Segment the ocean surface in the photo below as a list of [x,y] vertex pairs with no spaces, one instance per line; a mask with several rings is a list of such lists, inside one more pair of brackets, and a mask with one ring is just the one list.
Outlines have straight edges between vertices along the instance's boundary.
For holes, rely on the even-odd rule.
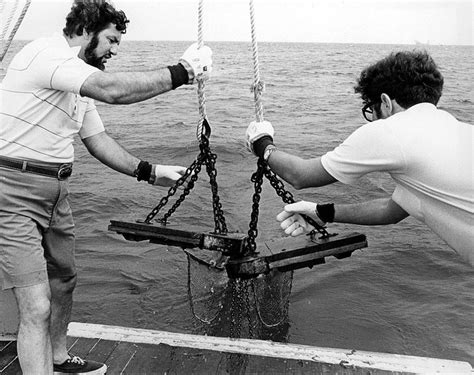
[[[341,233],[356,231],[367,235],[369,246],[344,260],[328,259],[326,264],[295,271],[289,305],[288,341],[292,343],[452,359],[474,363],[474,269],[465,263],[422,223],[409,217],[397,225],[374,227],[330,225],[330,231]],[[71,201],[76,221],[78,280],[72,321],[107,324],[196,334],[196,322],[190,310],[187,291],[187,257],[181,249],[142,242],[131,242],[106,229],[110,220],[142,220],[168,191],[164,188],[153,187],[112,171],[91,157],[78,138],[76,144],[76,158],[71,184]],[[392,51],[420,47],[395,45],[259,43],[261,80],[267,85],[263,96],[264,118],[272,122],[276,131],[275,142],[282,149],[306,157],[314,157],[332,149],[363,123],[360,100],[352,91],[361,69]],[[210,42],[215,63],[212,78],[206,85],[206,108],[212,130],[211,147],[217,155],[219,192],[229,230],[247,233],[253,188],[250,178],[256,167],[256,160],[246,149],[244,139],[247,124],[255,118],[253,96],[249,89],[254,78],[250,43]],[[196,86],[186,86],[142,103],[115,106],[98,103],[98,109],[108,132],[132,153],[150,162],[189,166],[199,152],[195,134],[199,116]],[[473,47],[425,45],[439,66],[445,78],[444,94],[439,105],[461,120],[473,123]],[[118,54],[106,65],[109,71],[147,70],[176,63],[189,42],[127,41],[125,36]],[[338,183],[324,188],[293,191],[295,198],[323,202],[352,202],[381,197],[391,193],[393,185],[387,175],[375,174],[364,178],[354,187]],[[172,217],[172,222],[186,227],[198,224],[205,231],[213,229],[211,193],[206,172],[202,171],[195,188]],[[270,185],[265,181],[260,206],[259,239],[267,240],[284,236],[274,217],[282,210],[283,204]],[[24,41],[15,41],[4,61],[4,68]]]

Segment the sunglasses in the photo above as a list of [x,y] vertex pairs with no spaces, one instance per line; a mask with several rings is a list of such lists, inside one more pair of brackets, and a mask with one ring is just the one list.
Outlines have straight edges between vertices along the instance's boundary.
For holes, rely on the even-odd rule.
[[362,113],[364,118],[369,122],[371,122],[373,121],[373,117],[374,109],[373,107],[377,104],[379,104],[376,102],[368,102],[362,109]]

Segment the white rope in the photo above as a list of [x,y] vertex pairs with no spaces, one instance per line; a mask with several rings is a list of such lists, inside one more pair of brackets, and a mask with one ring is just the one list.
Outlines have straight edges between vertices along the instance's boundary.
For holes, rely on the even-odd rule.
[[[12,30],[6,43],[2,47],[2,51],[0,57],[0,62],[2,61],[19,27],[26,13],[29,6],[30,6],[31,0],[27,0],[17,21]],[[3,41],[14,14],[18,5],[18,0],[15,3],[14,9],[11,13],[9,18],[3,30],[2,29],[1,40]],[[3,13],[4,8],[1,12]],[[2,3],[3,6],[3,0]]]
[[[9,16],[3,27],[2,32],[0,37],[2,41],[4,40],[10,27],[10,25],[16,12],[19,2],[19,0],[16,0],[13,5],[13,7],[11,11],[9,11]],[[2,15],[3,15],[5,7],[4,1],[2,1],[1,4],[1,11]]]
[[263,121],[263,106],[261,97],[264,89],[264,84],[260,80],[259,65],[258,52],[258,48],[256,36],[255,17],[255,13],[254,9],[253,0],[250,0],[249,4],[250,10],[251,33],[254,69],[254,81],[252,86],[252,90],[254,94],[255,110],[256,119],[259,123]]
[[[197,78],[198,84],[198,88],[197,93],[198,91],[199,111],[201,117],[198,124],[197,131],[197,138],[200,143],[204,134],[203,123],[207,116],[206,111],[205,102],[206,104],[205,91],[204,93],[205,87],[205,81],[201,78]],[[199,0],[198,13],[198,48],[202,48],[203,44],[203,0]]]

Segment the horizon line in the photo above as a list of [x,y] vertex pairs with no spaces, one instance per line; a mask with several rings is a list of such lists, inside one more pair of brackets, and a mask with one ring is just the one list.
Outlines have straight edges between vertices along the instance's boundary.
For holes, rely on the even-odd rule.
[[[432,46],[442,46],[465,47],[474,47],[474,43],[470,44],[454,44],[432,43],[431,42],[427,43],[416,41],[412,43],[392,42],[336,42],[314,41],[282,41],[262,40],[257,43],[287,43],[302,44],[342,44],[349,45],[354,44],[377,45],[396,45],[417,46],[421,47]],[[190,43],[195,42],[195,40],[189,39],[181,39],[177,40],[165,39],[124,39],[120,43],[143,41],[144,42],[150,42],[154,41],[159,42],[183,42]],[[251,40],[208,40],[203,43],[251,43]],[[29,39],[21,38],[15,38],[14,41],[32,41],[38,38]]]

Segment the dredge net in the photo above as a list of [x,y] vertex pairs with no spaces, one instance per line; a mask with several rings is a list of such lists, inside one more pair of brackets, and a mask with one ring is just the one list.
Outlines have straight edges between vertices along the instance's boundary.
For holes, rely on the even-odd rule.
[[188,293],[191,309],[194,316],[201,324],[199,329],[209,335],[239,338],[249,338],[268,339],[274,341],[286,342],[288,338],[289,319],[288,317],[289,305],[293,276],[293,271],[284,272],[274,271],[251,279],[228,278],[224,265],[227,258],[210,251],[205,261],[201,249],[198,254],[188,251]]

